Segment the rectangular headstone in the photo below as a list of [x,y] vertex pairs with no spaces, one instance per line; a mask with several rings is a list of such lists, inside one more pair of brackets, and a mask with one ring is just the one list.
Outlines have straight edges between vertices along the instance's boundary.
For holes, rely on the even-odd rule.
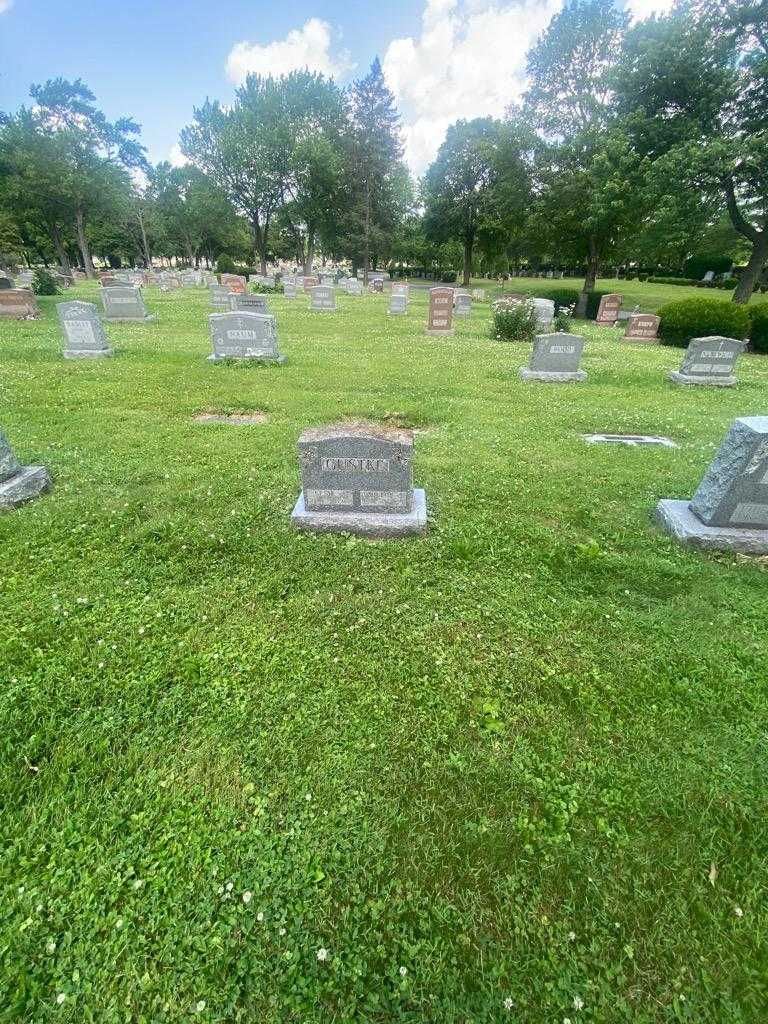
[[209,315],[209,324],[213,350],[213,354],[207,358],[211,361],[218,361],[226,359],[251,359],[261,361],[282,363],[286,359],[279,353],[275,318],[269,315],[249,312],[228,312]]
[[314,287],[318,286],[318,279],[313,276],[304,276],[302,286],[305,294],[308,294]]
[[349,278],[346,283],[346,290],[348,295],[357,296],[362,296],[362,288],[360,282],[357,278]]
[[155,319],[147,311],[140,288],[132,285],[118,285],[114,286],[103,287],[101,296],[104,307],[105,318],[109,321],[116,321],[147,322]]
[[51,478],[44,466],[23,466],[17,459],[4,433],[0,429],[0,509],[5,510],[13,509],[38,496],[51,486]]
[[229,288],[225,285],[214,284],[209,286],[210,299],[212,308],[226,310],[230,309],[230,293]]
[[717,336],[691,339],[679,371],[673,371],[668,377],[677,383],[719,387],[732,386],[737,382],[734,373],[736,360],[743,351],[745,346],[743,341]]
[[580,361],[584,345],[583,337],[561,332],[550,334],[545,334],[536,336],[528,367],[520,368],[520,377],[525,380],[539,380],[556,382],[583,381],[587,379],[587,374],[579,368]]
[[459,316],[471,316],[472,300],[470,295],[466,292],[456,291],[454,294],[454,315]]
[[618,293],[602,295],[596,318],[596,323],[601,324],[615,324],[619,318],[619,314],[621,310],[622,298]]
[[221,284],[227,286],[230,292],[239,293],[244,293],[246,290],[246,278],[241,275],[224,273],[220,275],[220,280]]
[[22,289],[5,289],[0,291],[0,319],[16,319],[37,318],[39,314],[36,298],[32,290]]
[[390,302],[388,312],[391,315],[405,315],[407,312],[407,297],[403,294],[392,293],[390,296]]
[[374,278],[369,282],[371,293],[383,293],[384,287],[384,282],[382,278]]
[[485,301],[485,289],[481,288],[476,288],[472,290],[472,297],[475,301],[479,301],[481,302]]
[[113,352],[94,304],[80,301],[57,303],[56,310],[65,335],[64,357],[69,359],[80,358],[95,358],[111,356]]
[[712,282],[715,276],[715,272],[711,270],[704,273],[703,281],[708,283]]
[[634,340],[653,341],[658,340],[658,329],[660,322],[660,317],[653,314],[634,313],[629,316],[625,333],[623,337],[626,340]]
[[230,293],[228,297],[229,303],[229,308],[233,311],[239,311],[269,314],[266,296],[259,294],[255,294],[247,293]]
[[335,311],[336,307],[335,292],[333,287],[325,285],[317,285],[310,289],[311,301],[310,309],[314,311]]
[[284,281],[283,284],[284,294],[285,298],[290,299],[295,299],[297,295],[297,288],[295,283],[288,281]]
[[555,304],[553,300],[534,297],[532,300],[536,315],[537,320],[539,327],[547,327],[551,325],[553,321],[555,313]]
[[405,296],[407,302],[409,295],[409,285],[404,282],[393,282],[391,288],[391,295],[401,295]]
[[429,289],[429,305],[427,327],[427,333],[435,335],[448,335],[453,333],[452,319],[453,315],[453,288],[439,286]]

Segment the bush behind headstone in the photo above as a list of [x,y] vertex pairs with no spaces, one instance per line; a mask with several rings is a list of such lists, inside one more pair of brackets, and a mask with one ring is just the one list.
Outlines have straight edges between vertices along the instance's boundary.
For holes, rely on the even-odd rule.
[[768,353],[768,302],[764,302],[747,307],[750,316],[751,324],[750,338],[753,349],[757,352],[764,353]]
[[59,290],[53,276],[45,269],[39,268],[35,271],[32,285],[32,289],[36,295],[54,295],[59,294]]
[[661,319],[659,333],[662,344],[685,348],[692,338],[718,336],[733,338],[740,340],[749,336],[750,328],[750,315],[747,307],[735,304],[724,299],[705,297],[696,297],[666,304],[657,311]]

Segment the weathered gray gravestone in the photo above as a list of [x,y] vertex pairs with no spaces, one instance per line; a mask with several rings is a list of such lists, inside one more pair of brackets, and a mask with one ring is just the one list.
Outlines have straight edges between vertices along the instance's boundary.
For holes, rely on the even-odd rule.
[[295,283],[287,281],[284,281],[283,285],[284,293],[284,297],[287,299],[295,299],[297,295],[297,288]]
[[317,285],[310,289],[311,302],[310,309],[314,311],[336,311],[336,306],[335,293],[333,287],[325,285]]
[[208,357],[209,362],[230,359],[283,363],[286,358],[279,353],[275,318],[269,315],[249,312],[229,312],[209,315],[209,324],[214,353]]
[[230,293],[229,298],[229,308],[233,311],[251,312],[268,314],[269,311],[266,298],[263,294],[240,293]]
[[548,327],[552,324],[555,313],[555,304],[553,300],[534,297],[532,300],[538,324],[541,327]]
[[392,293],[390,296],[390,302],[388,312],[391,315],[403,315],[407,314],[407,295],[400,293]]
[[110,357],[114,353],[110,346],[96,308],[95,304],[79,301],[57,303],[56,310],[65,335],[65,346],[63,354],[66,359]]
[[691,339],[679,371],[672,371],[669,375],[669,379],[679,384],[722,387],[734,386],[736,382],[734,371],[737,358],[744,351],[745,345],[743,341],[716,336]]
[[362,296],[362,287],[360,281],[356,278],[351,278],[346,281],[346,290],[348,295],[357,296]]
[[521,367],[519,373],[521,378],[526,381],[535,380],[557,382],[583,381],[587,379],[586,372],[578,369],[584,345],[584,338],[566,333],[536,335],[528,367]]
[[471,316],[472,298],[468,293],[457,291],[454,294],[454,316]]
[[231,307],[229,298],[231,293],[226,285],[212,284],[209,288],[211,307],[216,309],[227,310]]
[[662,499],[656,509],[656,518],[665,530],[681,542],[709,549],[728,550],[759,554],[768,553],[768,416],[741,417],[735,420],[691,501]]
[[102,288],[101,294],[104,307],[105,319],[109,322],[150,322],[154,320],[154,316],[148,314],[140,288],[132,285],[117,285]]
[[407,304],[409,297],[409,285],[404,282],[393,282],[391,288],[391,295],[401,295],[405,297]]
[[634,313],[629,315],[624,336],[625,340],[658,341],[658,329],[660,322],[660,317],[653,314]]
[[304,430],[298,442],[302,489],[291,518],[297,528],[318,532],[347,532],[366,537],[397,537],[423,533],[427,526],[426,498],[423,490],[413,488],[413,437],[410,431],[378,427],[369,424],[339,425]]
[[448,335],[453,334],[452,318],[453,314],[453,289],[449,287],[439,287],[429,289],[429,300],[428,319],[426,333],[432,335]]
[[51,479],[47,470],[41,466],[22,466],[16,458],[4,433],[0,429],[0,509],[12,509],[38,496],[51,485]]

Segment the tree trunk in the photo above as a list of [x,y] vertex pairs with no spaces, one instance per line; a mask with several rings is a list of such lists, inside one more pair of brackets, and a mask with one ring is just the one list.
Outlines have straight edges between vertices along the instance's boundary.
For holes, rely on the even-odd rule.
[[267,220],[262,228],[259,218],[258,213],[254,213],[251,223],[254,237],[256,255],[260,264],[260,273],[266,276],[267,258],[268,221]]
[[60,265],[64,274],[68,276],[72,275],[71,265],[67,254],[61,239],[60,231],[58,225],[54,222],[50,229],[52,242]]
[[588,242],[588,258],[587,271],[583,287],[579,296],[574,314],[575,318],[580,319],[586,318],[589,293],[594,290],[598,274],[599,268],[599,256],[596,242],[594,238],[590,238]]
[[76,211],[76,227],[78,243],[82,258],[85,273],[88,278],[92,279],[96,276],[85,231],[85,220],[83,208],[78,204]]
[[367,288],[368,282],[368,275],[370,263],[370,175],[366,174],[366,181],[365,207],[364,228],[364,249],[363,272],[363,285]]
[[151,270],[152,262],[145,228],[143,215],[139,211],[137,217],[140,229],[143,255],[147,271]]
[[740,304],[745,304],[749,302],[758,281],[768,258],[768,229],[758,233],[752,244],[752,251],[745,270],[741,273],[738,284],[734,292],[732,302]]
[[303,272],[306,277],[312,273],[312,266],[314,255],[314,246],[315,244],[314,229],[308,226],[303,261]]
[[471,280],[472,260],[474,233],[470,231],[465,238],[464,245],[463,272],[463,278],[462,283],[465,288],[469,287]]

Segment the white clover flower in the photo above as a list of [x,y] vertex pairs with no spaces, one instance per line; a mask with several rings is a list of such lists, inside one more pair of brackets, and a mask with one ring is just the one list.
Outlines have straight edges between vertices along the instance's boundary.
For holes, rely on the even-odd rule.
[[233,888],[233,882],[229,881],[226,885],[226,890],[227,892],[231,892]]
[[286,932],[286,929],[283,927],[279,929],[279,935],[281,936],[285,936]]
[[329,958],[329,952],[326,948],[322,947],[317,950],[316,957],[319,962],[324,962]]
[[734,909],[734,914],[739,918],[743,917],[743,913],[744,913],[741,907],[737,905]]
[[512,998],[508,997],[504,1000],[503,1005],[505,1010],[510,1011],[513,1009],[514,1003]]
[[263,922],[264,918],[264,913],[260,911],[257,915],[257,921],[259,922]]
[[56,942],[52,940],[49,940],[46,945],[46,952],[49,954],[53,954],[56,949]]
[[399,969],[399,973],[401,977],[405,977],[407,973],[407,968],[404,966],[400,966]]
[[307,801],[311,801],[312,797],[312,794],[309,792],[308,791],[305,795],[305,800]]
[[243,903],[247,905],[251,902],[252,898],[252,892],[246,890],[242,895],[242,899]]
[[568,933],[568,940],[572,942],[576,940],[576,934],[573,930]]
[[61,1005],[66,1001],[66,993],[62,992],[56,996],[56,1004]]
[[579,996],[575,996],[573,1000],[573,1008],[578,1011],[579,1011],[583,1008],[584,1004],[583,1000]]
[[206,1000],[199,1000],[196,1004],[195,1008],[195,1012],[201,1013],[205,1010],[206,1006]]
[[123,918],[119,918],[116,923],[116,927],[118,930],[123,928],[124,923]]

